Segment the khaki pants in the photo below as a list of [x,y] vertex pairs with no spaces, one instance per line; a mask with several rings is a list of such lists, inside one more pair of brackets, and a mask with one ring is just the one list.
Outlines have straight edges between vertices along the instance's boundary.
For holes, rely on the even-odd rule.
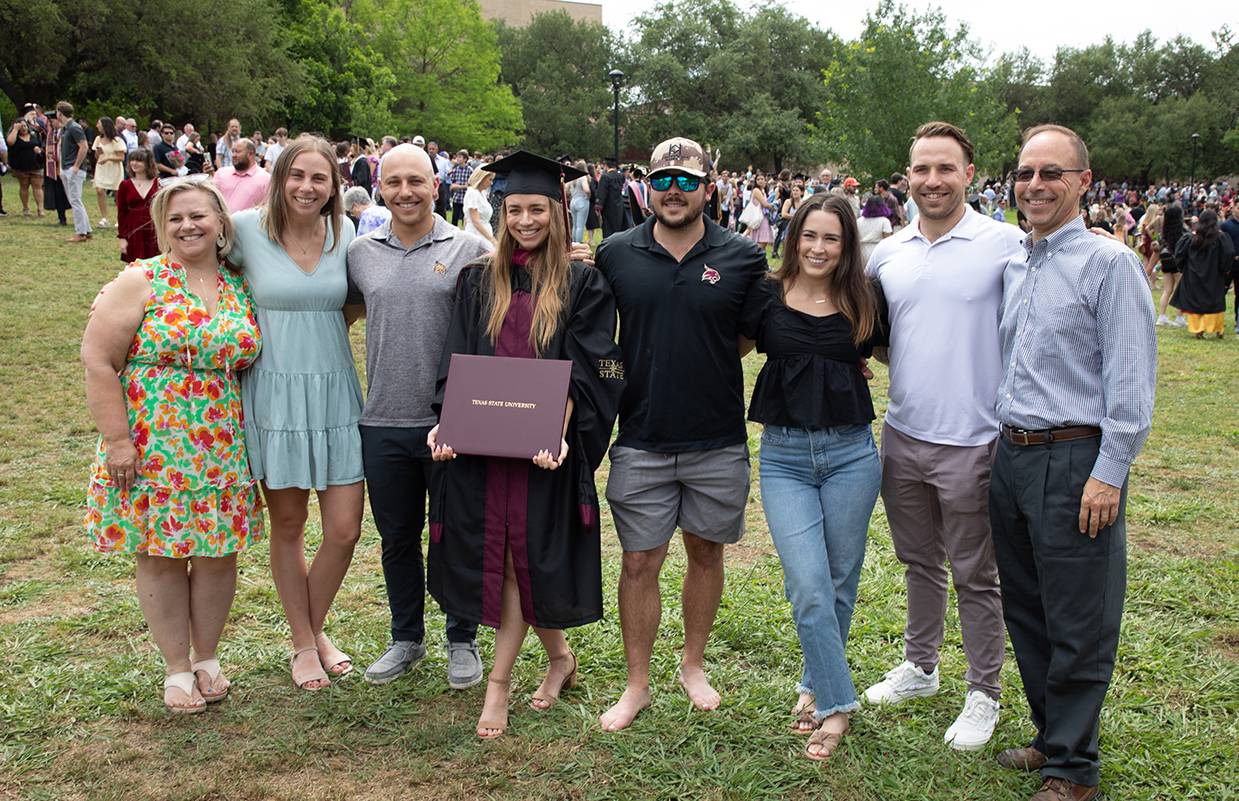
[[969,665],[965,677],[969,690],[980,690],[996,700],[1000,692],[999,674],[1005,655],[1002,604],[987,507],[990,472],[995,443],[971,447],[941,445],[917,440],[884,425],[881,443],[883,474],[881,492],[897,558],[904,564],[908,607],[904,658],[929,672],[937,665],[944,636],[944,619],[948,600],[947,563],[956,589],[964,649]]

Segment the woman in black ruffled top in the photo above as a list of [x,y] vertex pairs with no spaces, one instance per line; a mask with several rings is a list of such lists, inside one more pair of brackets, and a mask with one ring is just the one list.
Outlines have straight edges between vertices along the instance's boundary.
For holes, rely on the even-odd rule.
[[881,469],[870,426],[875,416],[861,361],[881,342],[877,296],[864,274],[855,216],[844,197],[816,194],[799,208],[788,227],[784,265],[747,303],[741,329],[767,357],[753,392],[748,419],[765,424],[760,451],[761,496],[771,535],[783,565],[787,592],[805,659],[793,729],[811,734],[805,753],[810,759],[827,760],[848,728],[848,716],[860,706],[844,653],[864,554],[869,520],[879,492]]

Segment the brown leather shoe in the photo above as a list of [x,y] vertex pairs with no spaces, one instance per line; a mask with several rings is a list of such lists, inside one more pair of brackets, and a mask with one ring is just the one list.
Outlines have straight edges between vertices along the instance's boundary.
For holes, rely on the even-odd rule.
[[1047,755],[1032,747],[1012,748],[1001,751],[996,757],[996,761],[1004,768],[1031,772],[1037,771],[1047,763]]
[[1088,786],[1076,784],[1068,780],[1057,777],[1049,777],[1044,780],[1041,789],[1028,800],[1031,801],[1088,801],[1098,796],[1099,792],[1099,786]]

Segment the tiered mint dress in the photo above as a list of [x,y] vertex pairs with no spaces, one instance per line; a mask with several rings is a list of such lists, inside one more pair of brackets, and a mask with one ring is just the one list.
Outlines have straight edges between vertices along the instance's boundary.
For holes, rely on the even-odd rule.
[[329,486],[357,483],[364,478],[358,422],[362,412],[362,395],[342,310],[347,292],[346,253],[355,232],[351,221],[343,217],[338,244],[333,242],[330,224],[323,251],[314,271],[306,273],[260,226],[262,210],[252,209],[232,215],[237,237],[229,259],[244,269],[263,339],[263,351],[253,367],[242,376],[242,394],[245,418],[245,439],[252,475],[271,489],[299,488],[321,490]]

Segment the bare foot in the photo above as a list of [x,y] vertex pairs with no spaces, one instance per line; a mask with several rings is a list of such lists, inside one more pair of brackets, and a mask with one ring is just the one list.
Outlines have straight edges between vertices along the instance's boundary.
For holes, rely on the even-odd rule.
[[483,739],[493,739],[502,735],[506,730],[508,722],[508,708],[510,684],[510,679],[498,679],[492,676],[488,678],[486,693],[483,709],[476,728],[476,735]]
[[816,721],[814,717],[815,707],[815,698],[813,694],[801,693],[792,710],[792,714],[795,719],[791,726],[792,730],[798,733],[805,734],[811,733],[816,728]]
[[650,706],[650,695],[648,687],[637,688],[630,686],[625,689],[620,699],[598,719],[604,731],[616,732],[626,728],[631,724],[640,712]]
[[687,667],[682,665],[679,674],[679,681],[695,707],[703,711],[711,711],[717,709],[721,703],[721,696],[710,684],[703,670],[699,667]]

